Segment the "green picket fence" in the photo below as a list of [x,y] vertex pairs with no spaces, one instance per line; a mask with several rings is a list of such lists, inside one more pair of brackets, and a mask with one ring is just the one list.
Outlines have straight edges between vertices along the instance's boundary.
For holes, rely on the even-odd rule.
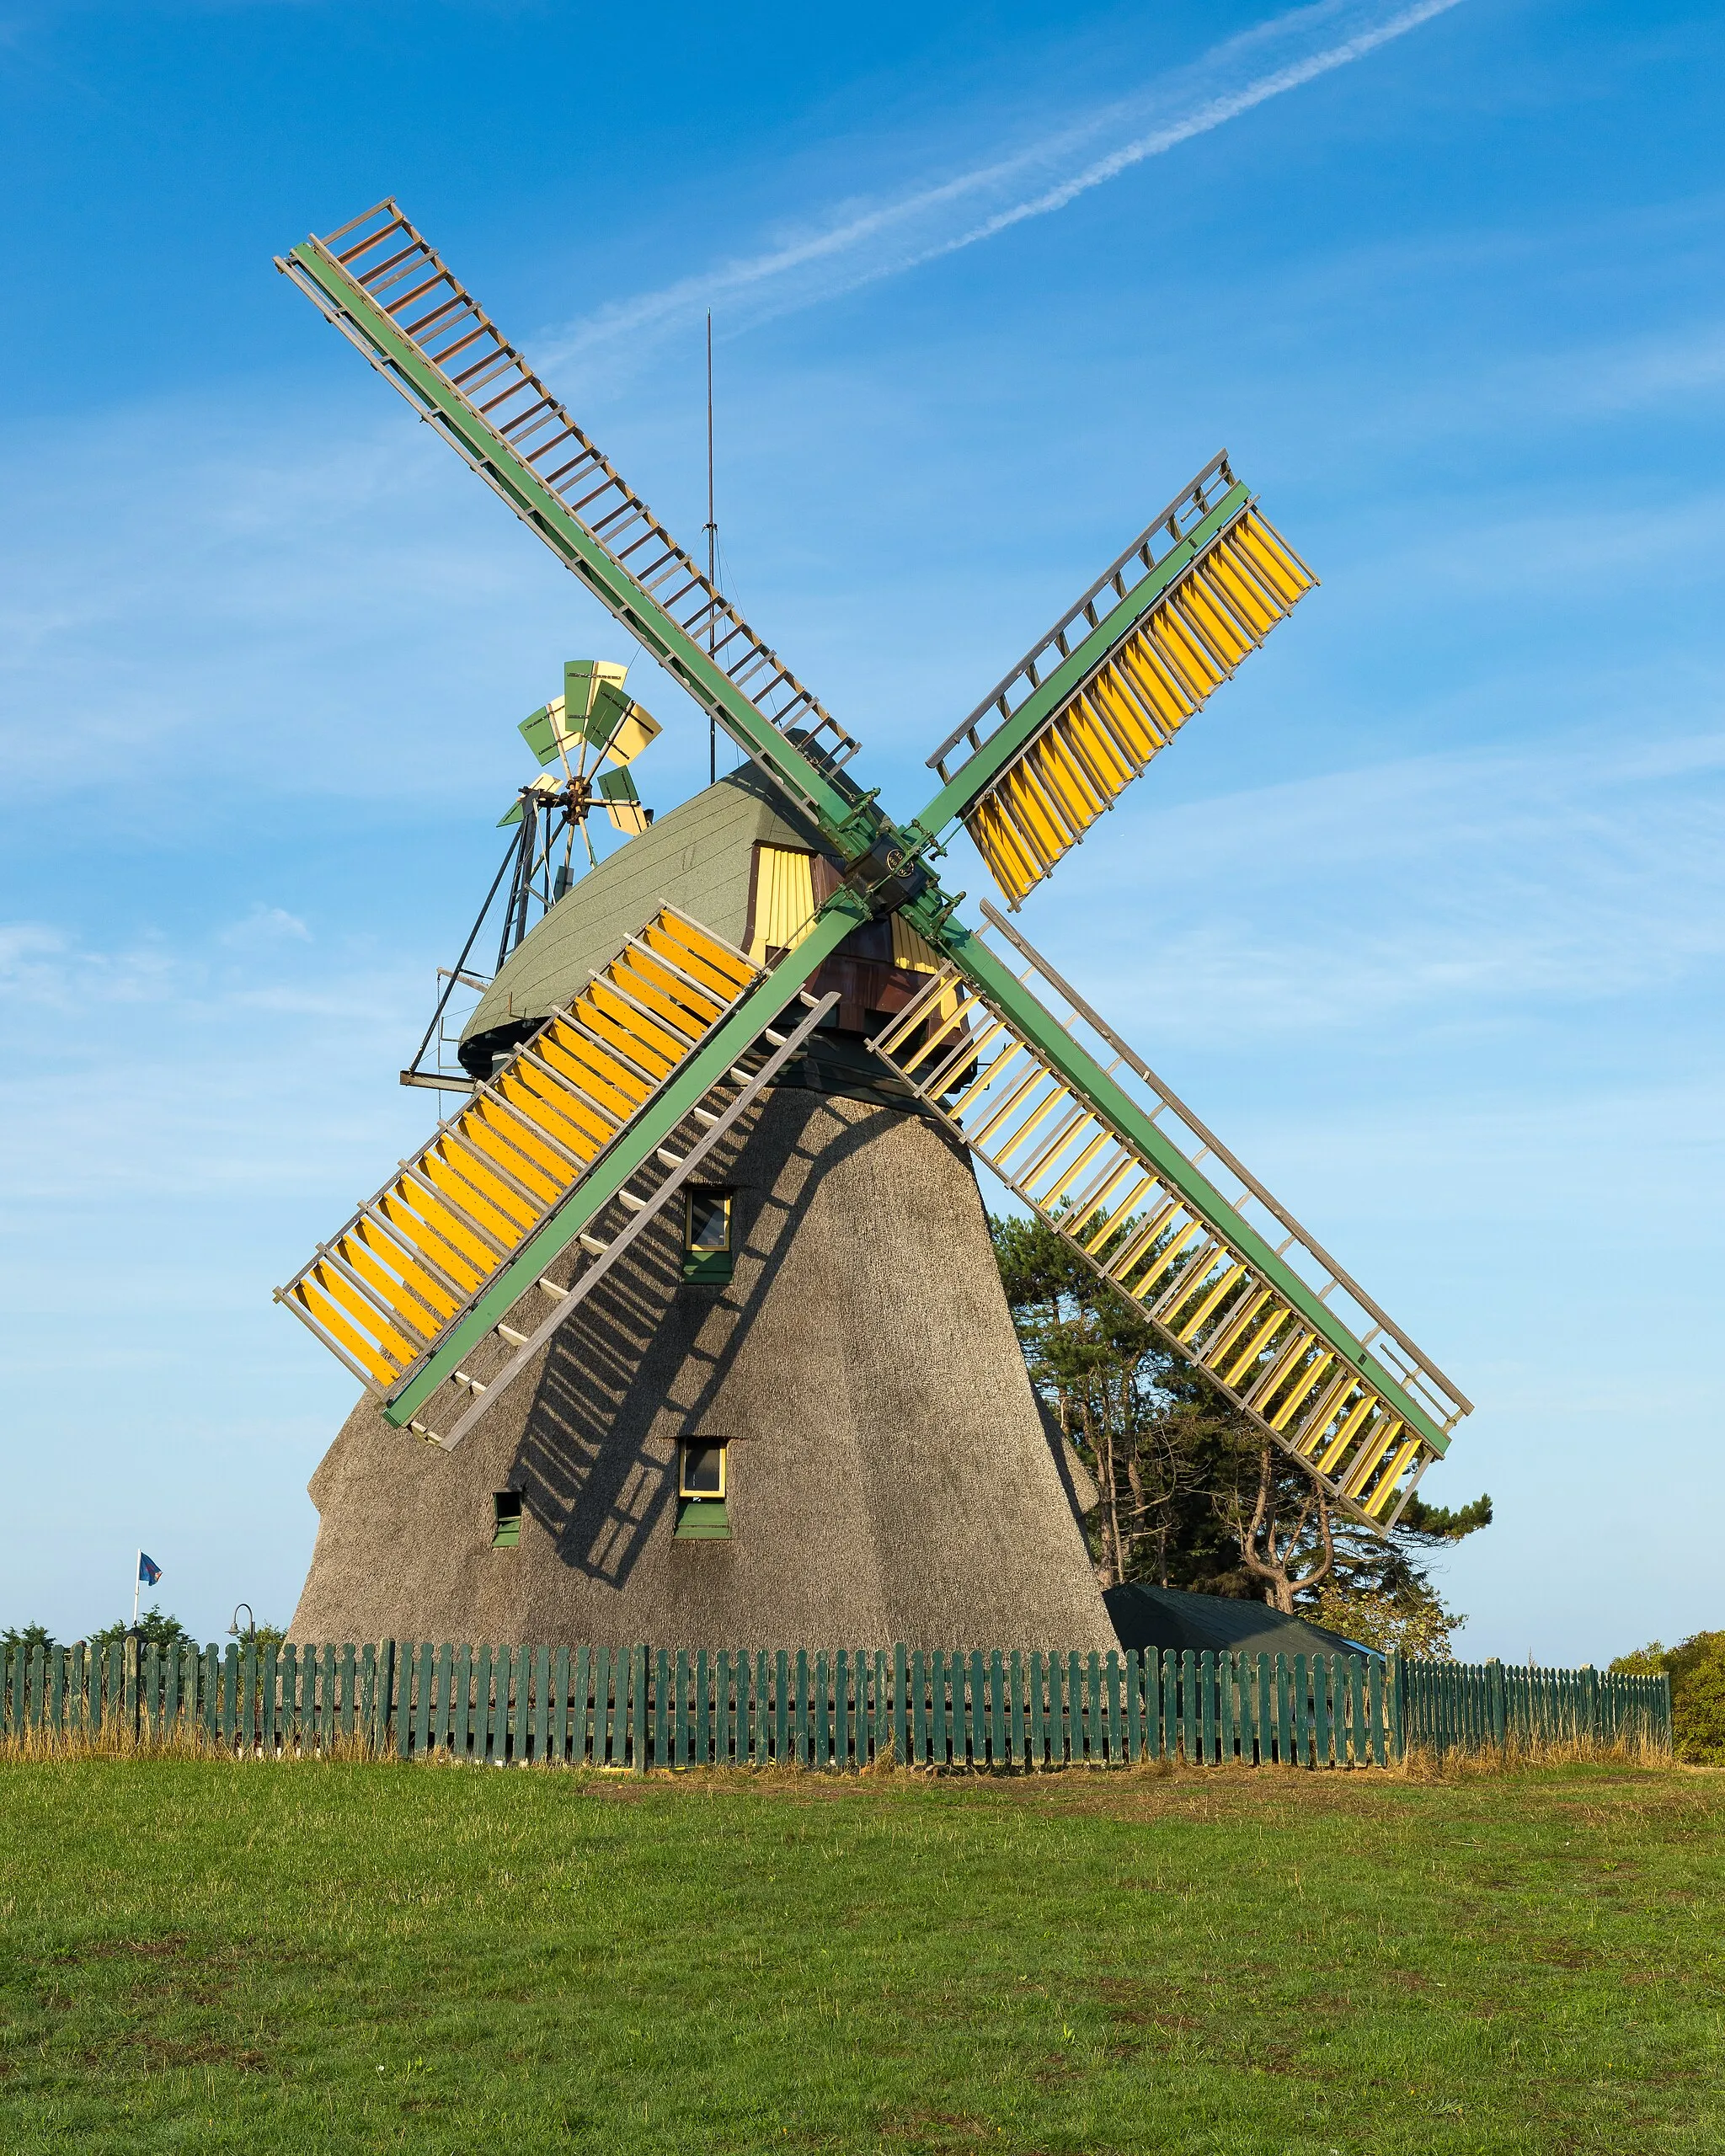
[[1673,1738],[1669,1679],[1660,1676],[1616,1674],[1586,1668],[1576,1669],[1524,1668],[1497,1662],[1478,1664],[1407,1660],[1397,1668],[1393,1710],[1402,1743],[1443,1757],[1451,1753],[1514,1752],[1573,1744],[1596,1748],[1669,1749]]
[[1439,1750],[1501,1748],[1549,1728],[1566,1737],[1669,1746],[1669,1698],[1664,1680],[1325,1656],[912,1651],[750,1652],[384,1643],[131,1652],[128,1647],[13,1650],[0,1669],[0,1732],[15,1739],[163,1742],[183,1736],[246,1756],[364,1749],[403,1758],[627,1768],[779,1765],[853,1772],[881,1760],[944,1769],[1021,1769],[1166,1761],[1382,1767],[1415,1744]]

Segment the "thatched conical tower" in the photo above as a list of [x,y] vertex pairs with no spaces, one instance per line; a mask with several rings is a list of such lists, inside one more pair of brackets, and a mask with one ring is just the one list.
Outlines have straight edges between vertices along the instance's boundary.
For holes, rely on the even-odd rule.
[[[985,1645],[1106,1648],[1115,1641],[1080,1533],[1069,1465],[1050,1438],[1021,1361],[969,1157],[862,1044],[864,1033],[914,988],[921,960],[911,940],[885,921],[860,932],[814,984],[845,997],[815,1053],[796,1059],[709,1165],[729,1201],[729,1252],[718,1268],[691,1253],[684,1214],[666,1213],[541,1353],[537,1365],[451,1454],[424,1447],[361,1401],[312,1479],[320,1532],[292,1626],[297,1637],[647,1641],[658,1645]],[[751,771],[720,781],[615,854],[551,910],[498,975],[466,1030],[462,1060],[482,1074],[667,901],[757,954],[803,920],[837,869]],[[691,1505],[677,1494],[688,1460],[723,1445],[723,1502]]]

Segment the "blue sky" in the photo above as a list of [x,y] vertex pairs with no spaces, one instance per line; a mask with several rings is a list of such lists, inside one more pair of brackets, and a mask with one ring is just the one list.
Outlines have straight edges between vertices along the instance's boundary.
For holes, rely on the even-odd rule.
[[[1430,1495],[1493,1494],[1499,1517],[1449,1568],[1469,1653],[1578,1662],[1725,1620],[1717,1598],[1720,1037],[1725,379],[1725,20],[1699,0],[1201,7],[662,10],[654,21],[533,5],[211,4],[8,6],[0,16],[0,152],[12,318],[0,426],[0,934],[8,1543],[0,1622],[40,1619],[70,1637],[121,1609],[140,1542],[163,1565],[163,1602],[211,1636],[239,1598],[285,1617],[315,1530],[304,1485],[352,1390],[269,1293],[426,1129],[435,1102],[394,1083],[496,857],[495,815],[524,771],[515,727],[574,654],[631,655],[609,622],[270,268],[271,254],[393,192],[686,542],[704,518],[701,315],[716,311],[719,514],[729,587],[867,749],[870,777],[905,814],[926,798],[927,750],[1189,474],[1222,444],[1323,584],[1024,911],[1025,928],[1477,1401]],[[705,726],[644,661],[631,684],[668,726],[640,776],[662,808],[704,775]]]

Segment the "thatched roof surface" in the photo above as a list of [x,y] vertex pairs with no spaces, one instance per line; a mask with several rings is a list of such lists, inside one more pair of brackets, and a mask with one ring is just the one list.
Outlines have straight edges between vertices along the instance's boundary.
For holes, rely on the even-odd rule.
[[[292,1624],[296,1636],[735,1646],[1110,1647],[1115,1642],[1068,1495],[1028,1380],[991,1249],[980,1193],[967,1159],[927,1118],[788,1087],[764,1098],[713,1178],[736,1190],[736,1276],[729,1289],[683,1284],[680,1221],[647,1235],[456,1454],[442,1454],[389,1428],[368,1401],[353,1412],[310,1485],[322,1517],[314,1561]],[[674,1540],[676,1440],[697,1434],[731,1439],[730,1540]],[[490,1547],[494,1491],[522,1492],[520,1547]]]

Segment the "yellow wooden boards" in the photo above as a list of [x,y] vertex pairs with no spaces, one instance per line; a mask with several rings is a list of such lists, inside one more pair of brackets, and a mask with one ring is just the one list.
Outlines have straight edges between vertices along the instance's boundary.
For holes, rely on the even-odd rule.
[[[755,847],[746,946],[748,957],[762,965],[782,953],[794,949],[812,931],[821,894],[831,888],[830,881],[817,888],[815,854],[809,850],[759,842]],[[942,963],[932,946],[898,912],[889,916],[892,965],[902,969],[932,974]]]
[[1316,580],[1267,521],[1249,507],[1199,557],[1038,731],[966,812],[964,822],[1008,900],[1015,906],[1071,848]]
[[1150,1318],[1160,1331],[1345,1507],[1376,1522],[1390,1517],[1407,1481],[1433,1449],[1357,1367],[1365,1349],[1338,1321],[1332,1333],[1313,1325],[1276,1283],[1259,1273],[1227,1231],[1212,1226],[1164,1173],[1064,1081],[1007,1019],[948,968],[870,1044],[914,1086],[1009,1187]]
[[756,963],[766,963],[769,956],[793,949],[812,931],[817,905],[814,889],[815,856],[810,851],[761,843],[755,849],[747,953]]
[[685,915],[664,908],[568,1007],[553,1016],[278,1294],[376,1392],[385,1395],[431,1350],[673,1071],[730,1011],[758,976],[756,966]]

